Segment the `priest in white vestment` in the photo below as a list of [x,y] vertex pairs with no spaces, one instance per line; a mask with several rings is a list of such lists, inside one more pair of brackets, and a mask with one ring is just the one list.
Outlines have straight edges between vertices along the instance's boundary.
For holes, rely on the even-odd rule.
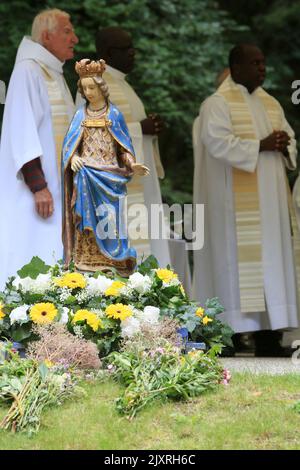
[[38,256],[48,263],[52,264],[62,257],[61,216],[60,154],[62,141],[74,112],[74,104],[63,75],[63,63],[74,56],[73,49],[78,40],[75,34],[68,14],[60,10],[54,9],[40,13],[34,20],[32,27],[32,37],[24,37],[18,49],[16,61],[7,92],[2,131],[0,157],[0,289],[3,289],[8,276],[15,275],[17,270],[30,261],[33,256]]
[[256,46],[242,45],[234,48],[230,55],[231,74],[211,97],[204,102],[194,128],[195,171],[194,176],[194,204],[205,204],[205,237],[203,249],[194,253],[193,297],[203,303],[209,297],[218,296],[226,310],[222,317],[237,332],[257,332],[263,330],[286,330],[298,327],[297,277],[296,272],[299,267],[299,241],[286,174],[286,168],[292,169],[296,168],[296,144],[293,131],[286,120],[283,111],[278,102],[261,88],[265,75],[264,55]]
[[[162,122],[158,116],[154,114],[147,116],[142,102],[134,90],[126,80],[126,74],[130,73],[134,65],[135,51],[130,34],[119,27],[111,27],[99,31],[96,38],[96,45],[98,57],[106,60],[107,68],[103,76],[109,87],[111,101],[121,110],[125,117],[136,154],[137,161],[146,165],[150,170],[150,175],[140,180],[140,187],[133,180],[133,188],[128,187],[129,204],[135,202],[145,204],[150,214],[152,204],[161,205],[162,201],[159,179],[164,177],[164,172],[160,158],[157,136],[162,128]],[[137,250],[138,254],[146,256],[151,253],[156,257],[160,266],[164,267],[169,263],[177,273],[185,288],[187,294],[191,294],[191,279],[185,240],[154,239],[149,232],[149,239],[139,240],[132,240],[132,243]]]

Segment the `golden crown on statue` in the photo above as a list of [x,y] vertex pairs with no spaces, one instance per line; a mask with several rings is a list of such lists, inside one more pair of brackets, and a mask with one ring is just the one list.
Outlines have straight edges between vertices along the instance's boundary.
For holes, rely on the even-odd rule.
[[75,70],[77,74],[78,74],[80,78],[91,77],[96,76],[94,75],[102,76],[102,75],[106,68],[106,64],[104,60],[102,58],[98,61],[92,61],[89,59],[83,59],[77,62],[76,61]]

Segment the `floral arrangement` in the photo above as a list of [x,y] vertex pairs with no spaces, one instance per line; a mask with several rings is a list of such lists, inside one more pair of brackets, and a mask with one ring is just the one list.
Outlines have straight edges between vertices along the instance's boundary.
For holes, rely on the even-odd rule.
[[10,430],[14,432],[20,432],[25,431],[30,435],[38,432],[40,426],[42,413],[45,408],[51,405],[59,405],[65,400],[71,397],[80,396],[84,395],[84,390],[77,385],[77,379],[75,374],[70,367],[65,364],[59,363],[53,364],[48,361],[39,362],[33,358],[21,359],[18,354],[13,351],[11,344],[7,343],[5,347],[7,359],[0,364],[0,401],[5,404],[9,403],[10,407],[0,423],[0,429]]
[[219,348],[216,344],[205,353],[199,350],[192,350],[186,354],[182,354],[182,349],[178,341],[178,336],[174,335],[178,324],[176,320],[165,317],[159,324],[142,325],[141,331],[130,337],[126,337],[123,341],[119,352],[113,352],[104,359],[106,370],[102,375],[112,377],[122,385],[121,393],[116,402],[116,408],[119,413],[132,419],[139,411],[153,401],[160,399],[185,400],[196,397],[205,392],[214,389],[220,384],[228,385],[230,378],[229,370],[224,370],[217,358]]
[[26,359],[21,359],[18,353],[14,351],[11,343],[2,343],[3,358],[0,362],[0,400],[11,405],[8,411],[0,423],[0,429],[16,431],[25,431],[31,434],[38,432],[40,426],[42,413],[45,408],[51,405],[59,405],[65,400],[71,397],[81,396],[85,393],[83,389],[77,385],[78,380],[82,378],[82,374],[93,370],[97,372],[102,366],[96,345],[92,342],[73,335],[62,325],[55,323],[54,324],[33,326],[34,333],[39,339],[30,343],[27,350]]
[[157,324],[165,317],[177,320],[179,326],[186,328],[193,341],[205,341],[207,345],[220,344],[230,344],[232,330],[217,319],[217,315],[224,310],[216,299],[209,300],[203,307],[188,299],[176,273],[169,269],[160,269],[152,256],[138,266],[137,271],[127,279],[115,275],[110,277],[101,272],[93,274],[81,274],[70,267],[66,272],[59,263],[54,266],[47,266],[41,259],[34,257],[30,263],[17,272],[17,276],[9,279],[4,292],[0,293],[0,336],[16,341],[27,343],[37,338],[34,325],[50,325],[56,323],[64,325],[69,331],[77,336],[93,341],[97,346],[101,356],[105,356],[112,351],[119,349],[122,339],[129,337],[140,331],[144,324]]
[[[77,368],[97,370],[97,378],[113,377],[125,386],[116,403],[118,412],[132,418],[141,409],[154,399],[188,399],[214,388],[220,383],[228,384],[231,374],[220,366],[217,356],[223,345],[230,345],[232,330],[216,317],[224,310],[217,299],[208,299],[204,305],[189,300],[177,275],[169,268],[160,269],[152,256],[138,266],[137,271],[127,279],[114,274],[109,276],[102,272],[81,274],[71,266],[65,271],[60,263],[48,267],[41,259],[34,257],[29,264],[18,271],[17,275],[9,279],[4,291],[0,293],[0,337],[26,344],[27,359],[21,360],[8,345],[10,360],[0,361],[0,400],[9,400],[12,406],[0,424],[1,428],[22,431],[36,432],[39,428],[42,409],[51,404],[59,404],[63,399],[76,395]],[[183,343],[187,339],[206,342],[208,352],[194,350],[182,355]],[[103,363],[106,368],[101,370],[99,355],[104,358]]]

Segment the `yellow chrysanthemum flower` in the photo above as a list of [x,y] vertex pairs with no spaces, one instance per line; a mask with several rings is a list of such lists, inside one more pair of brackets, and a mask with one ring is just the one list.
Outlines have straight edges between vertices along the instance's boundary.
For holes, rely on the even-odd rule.
[[62,276],[63,277],[55,279],[55,284],[60,287],[65,287],[72,288],[70,289],[81,287],[79,288],[83,288],[87,285],[86,280],[82,274],[78,273],[66,273],[66,274]]
[[119,295],[120,291],[125,285],[125,283],[121,281],[114,281],[111,286],[107,289],[105,291],[105,295],[108,296],[115,296]]
[[106,315],[111,318],[117,319],[124,320],[129,317],[132,316],[133,312],[131,308],[128,306],[121,303],[117,303],[119,304],[113,304],[107,307],[105,311]]
[[102,327],[102,323],[101,321],[96,314],[85,309],[79,309],[75,314],[72,321],[74,323],[76,323],[80,321],[86,321],[87,324],[95,331]]
[[205,316],[202,321],[204,325],[207,325],[208,323],[213,321],[212,319],[207,316]]
[[200,307],[196,310],[195,315],[197,316],[201,318],[202,318],[205,312],[205,310],[201,307]]
[[31,307],[30,312],[30,317],[31,319],[34,323],[43,325],[44,324],[48,324],[52,323],[56,316],[58,312],[54,304],[48,302],[46,303],[38,303]]
[[186,293],[183,286],[181,284],[180,289],[180,293],[181,291],[182,295],[186,297]]
[[167,269],[156,269],[156,273],[157,275],[163,282],[168,283],[173,279],[177,279],[178,277],[178,275],[172,271]]

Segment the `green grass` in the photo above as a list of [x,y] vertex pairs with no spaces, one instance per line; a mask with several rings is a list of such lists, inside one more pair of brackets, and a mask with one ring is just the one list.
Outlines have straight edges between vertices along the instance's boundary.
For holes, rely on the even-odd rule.
[[[210,393],[189,402],[156,403],[144,410],[131,422],[116,413],[113,402],[119,391],[119,386],[111,382],[86,384],[87,397],[80,400],[69,401],[60,407],[50,409],[44,413],[39,434],[31,438],[20,434],[16,435],[0,430],[0,449],[108,449],[112,450],[135,449],[171,449],[175,450],[194,449],[300,449],[300,415],[292,409],[292,405],[300,399],[300,375],[266,376],[256,376],[248,374],[234,374],[231,383],[228,387],[221,386],[216,392]],[[0,418],[5,414],[5,407],[0,409]]]

